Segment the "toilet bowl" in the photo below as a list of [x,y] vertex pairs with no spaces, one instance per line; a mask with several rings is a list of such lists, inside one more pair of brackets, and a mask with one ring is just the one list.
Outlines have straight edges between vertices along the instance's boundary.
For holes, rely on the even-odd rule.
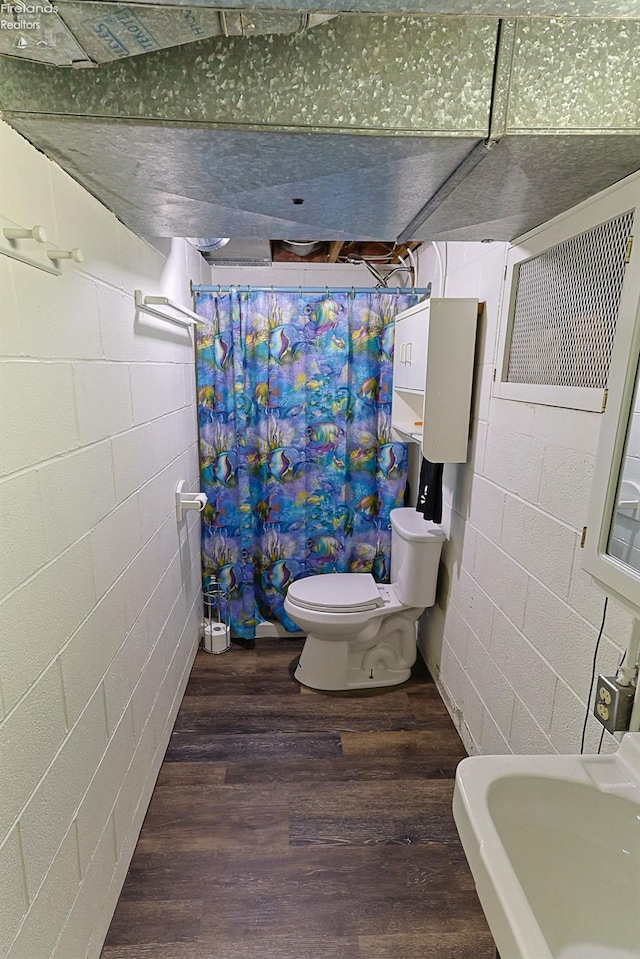
[[307,635],[294,677],[304,685],[320,690],[341,690],[396,685],[408,679],[417,654],[416,623],[423,610],[434,604],[440,555],[445,537],[441,527],[427,521],[413,508],[400,508],[391,511],[391,585],[377,584],[369,573],[331,573],[310,576],[294,581],[288,590],[284,605],[287,613]]

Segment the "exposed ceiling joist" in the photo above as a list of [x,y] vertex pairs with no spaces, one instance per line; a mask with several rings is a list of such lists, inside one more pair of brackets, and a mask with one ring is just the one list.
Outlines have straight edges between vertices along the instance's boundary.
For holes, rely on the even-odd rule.
[[328,261],[332,263],[336,263],[342,249],[344,245],[344,241],[333,241],[330,245],[329,253],[328,257]]

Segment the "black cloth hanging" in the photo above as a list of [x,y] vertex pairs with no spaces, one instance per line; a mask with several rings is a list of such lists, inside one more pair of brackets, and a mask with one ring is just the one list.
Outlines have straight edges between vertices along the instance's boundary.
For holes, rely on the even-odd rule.
[[420,474],[417,505],[416,510],[422,514],[425,520],[440,524],[442,517],[442,496],[443,464],[434,464],[423,458]]

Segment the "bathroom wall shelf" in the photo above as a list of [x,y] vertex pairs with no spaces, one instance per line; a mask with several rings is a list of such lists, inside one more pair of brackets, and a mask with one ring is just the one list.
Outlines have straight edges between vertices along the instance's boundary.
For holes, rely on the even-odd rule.
[[25,264],[59,277],[63,272],[59,262],[67,259],[77,263],[82,263],[84,258],[81,249],[61,250],[47,240],[46,231],[42,225],[35,225],[30,228],[20,226],[0,216],[0,253]]
[[[146,313],[159,319],[185,327],[191,328],[203,323],[203,319],[193,312],[167,297],[163,296],[144,296],[140,290],[134,290],[134,297],[135,305],[137,311]],[[157,309],[158,306],[166,307],[176,311],[176,315]]]
[[467,452],[477,324],[479,312],[478,300],[469,298],[431,298],[398,314],[396,318],[394,356],[392,412],[392,429],[401,441],[421,443],[423,457],[434,463],[466,462]]
[[404,442],[414,442],[421,443],[422,439],[422,426],[416,427],[415,425],[398,423],[393,423],[392,426],[398,438]]

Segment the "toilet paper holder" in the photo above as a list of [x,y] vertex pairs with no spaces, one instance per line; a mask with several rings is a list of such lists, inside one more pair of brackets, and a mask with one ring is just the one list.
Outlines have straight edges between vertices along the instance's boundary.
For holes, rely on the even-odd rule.
[[218,654],[226,652],[231,646],[231,632],[228,623],[228,606],[229,598],[227,594],[216,581],[212,579],[207,588],[203,589],[203,619],[201,635],[201,647],[206,653]]
[[183,521],[184,516],[184,512],[188,510],[195,510],[202,512],[207,502],[207,495],[201,492],[193,493],[185,490],[186,480],[182,480],[177,483],[175,494],[176,514],[178,524]]

